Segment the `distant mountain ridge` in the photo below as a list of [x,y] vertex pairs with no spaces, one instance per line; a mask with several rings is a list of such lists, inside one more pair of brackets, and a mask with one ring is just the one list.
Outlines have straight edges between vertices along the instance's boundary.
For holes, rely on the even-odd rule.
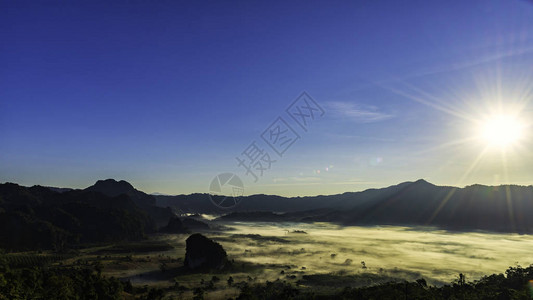
[[[230,211],[220,210],[210,202],[207,194],[198,194],[171,196],[156,196],[157,203],[172,207],[178,211],[187,212],[225,214],[220,220],[229,221],[267,221],[271,222],[290,221],[301,221],[306,222],[321,221],[332,222],[344,225],[378,225],[431,226],[454,230],[483,230],[501,232],[533,233],[533,195],[533,186],[504,185],[496,186],[488,186],[477,184],[461,188],[449,186],[438,186],[421,179],[413,182],[405,182],[384,188],[324,196],[296,197],[285,197],[270,195],[255,195],[242,197],[240,204]],[[269,214],[268,212],[282,212],[285,214]]]
[[[461,188],[446,186],[437,186],[423,180],[413,181],[386,188],[351,194],[352,198],[349,205],[344,201],[337,202],[331,201],[332,205],[327,212],[319,213],[311,211],[301,213],[302,217],[298,217],[294,211],[283,214],[270,215],[265,212],[233,212],[220,218],[220,220],[241,221],[249,221],[253,220],[273,222],[287,221],[312,222],[331,222],[343,225],[357,225],[361,226],[384,225],[411,226],[428,226],[451,230],[464,231],[480,230],[496,232],[512,232],[533,234],[533,186],[524,186],[510,185],[494,186],[474,185]],[[345,206],[340,208],[333,205],[340,205]]]
[[259,194],[241,197],[241,203],[230,210],[219,209],[211,202],[208,194],[197,193],[186,195],[165,196],[161,195],[155,196],[158,206],[167,207],[171,207],[180,212],[185,213],[196,213],[217,214],[235,211],[239,212],[250,211],[292,212],[319,209],[344,209],[354,207],[356,204],[368,201],[385,195],[394,193],[412,182],[406,182],[379,189],[369,189],[358,192],[347,192],[340,194],[297,197],[287,197],[272,195]]

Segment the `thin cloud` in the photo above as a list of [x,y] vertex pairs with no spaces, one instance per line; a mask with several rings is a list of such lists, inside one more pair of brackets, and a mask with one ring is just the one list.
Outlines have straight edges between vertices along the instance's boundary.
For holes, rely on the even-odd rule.
[[358,104],[349,102],[332,101],[326,103],[329,112],[333,112],[335,114],[359,123],[370,123],[382,121],[392,118],[393,116],[392,114],[386,113],[379,110],[378,107]]

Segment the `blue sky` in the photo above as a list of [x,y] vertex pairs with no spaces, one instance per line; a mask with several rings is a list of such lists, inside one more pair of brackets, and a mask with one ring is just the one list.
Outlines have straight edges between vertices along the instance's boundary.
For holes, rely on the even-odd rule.
[[[476,122],[495,111],[511,111],[524,120],[530,120],[533,70],[533,5],[527,1],[324,1],[320,2],[190,1],[34,1],[3,1],[0,12],[0,150],[0,181],[84,188],[100,178],[125,179],[144,191],[170,194],[204,192],[215,174],[233,171],[245,181],[246,193],[297,195],[330,194],[384,186],[422,177],[434,183],[451,185],[516,183],[531,184],[530,172],[533,162],[527,131],[513,149],[507,149],[505,169],[501,162],[502,151],[486,150],[482,141],[455,142],[475,134]],[[312,121],[306,133],[289,122],[301,136],[280,159],[264,144],[277,161],[256,183],[235,160],[279,115],[291,122],[284,109],[305,90],[324,108],[325,115]]]

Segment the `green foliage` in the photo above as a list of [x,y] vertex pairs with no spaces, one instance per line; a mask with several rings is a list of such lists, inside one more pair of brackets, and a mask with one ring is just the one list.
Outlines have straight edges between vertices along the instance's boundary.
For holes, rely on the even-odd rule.
[[70,268],[66,269],[56,268],[31,268],[11,269],[4,264],[0,273],[0,299],[110,299],[122,299],[123,283],[116,279],[103,277],[93,270],[85,268]]
[[[465,277],[460,275],[456,283],[439,287],[428,286],[424,279],[419,279],[414,282],[391,282],[357,288],[347,287],[331,295],[315,295],[314,293],[296,289],[289,284],[281,281],[269,282],[264,285],[249,285],[244,282],[241,286],[241,291],[238,299],[356,299],[437,299],[462,299],[487,300],[492,299],[496,300],[505,299],[533,299],[533,293],[528,286],[528,282],[533,279],[533,265],[526,268],[518,266],[509,268],[504,274],[495,274],[483,277],[479,280],[472,282],[466,282]],[[320,277],[312,277],[313,280],[326,279],[325,274]]]

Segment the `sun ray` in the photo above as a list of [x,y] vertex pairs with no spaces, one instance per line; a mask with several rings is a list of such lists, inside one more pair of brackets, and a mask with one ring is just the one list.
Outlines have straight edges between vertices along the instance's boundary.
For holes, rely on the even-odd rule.
[[516,229],[515,228],[514,211],[512,200],[512,196],[511,191],[509,184],[509,174],[508,170],[507,153],[506,151],[501,151],[502,165],[502,166],[504,177],[506,191],[506,201],[508,213],[508,215],[511,225],[512,230]]
[[416,155],[420,155],[429,153],[434,151],[441,150],[447,148],[451,148],[455,146],[467,144],[468,143],[474,141],[478,139],[478,137],[473,136],[465,138],[456,140],[445,143],[426,149],[413,153]]
[[472,120],[470,117],[455,110],[439,104],[440,103],[435,103],[427,100],[422,97],[415,96],[408,93],[395,88],[382,86],[384,88],[396,94],[407,98],[414,101],[428,106],[444,112],[453,116],[461,118],[461,119]]
[[[466,178],[475,168],[481,160],[488,150],[489,148],[487,145],[479,154],[469,167],[458,181],[456,185],[457,186],[462,185],[463,182]],[[430,225],[431,223],[445,205],[454,194],[456,192],[457,188],[453,188],[443,199],[439,205],[430,217],[426,223],[426,225]]]
[[437,103],[443,107],[447,108],[452,115],[460,117],[462,119],[470,121],[474,121],[475,119],[470,115],[466,113],[463,113],[450,106],[445,104],[446,103],[440,100],[440,99],[425,91],[413,85],[403,82],[403,84],[412,90],[418,93],[427,98],[432,100]]

